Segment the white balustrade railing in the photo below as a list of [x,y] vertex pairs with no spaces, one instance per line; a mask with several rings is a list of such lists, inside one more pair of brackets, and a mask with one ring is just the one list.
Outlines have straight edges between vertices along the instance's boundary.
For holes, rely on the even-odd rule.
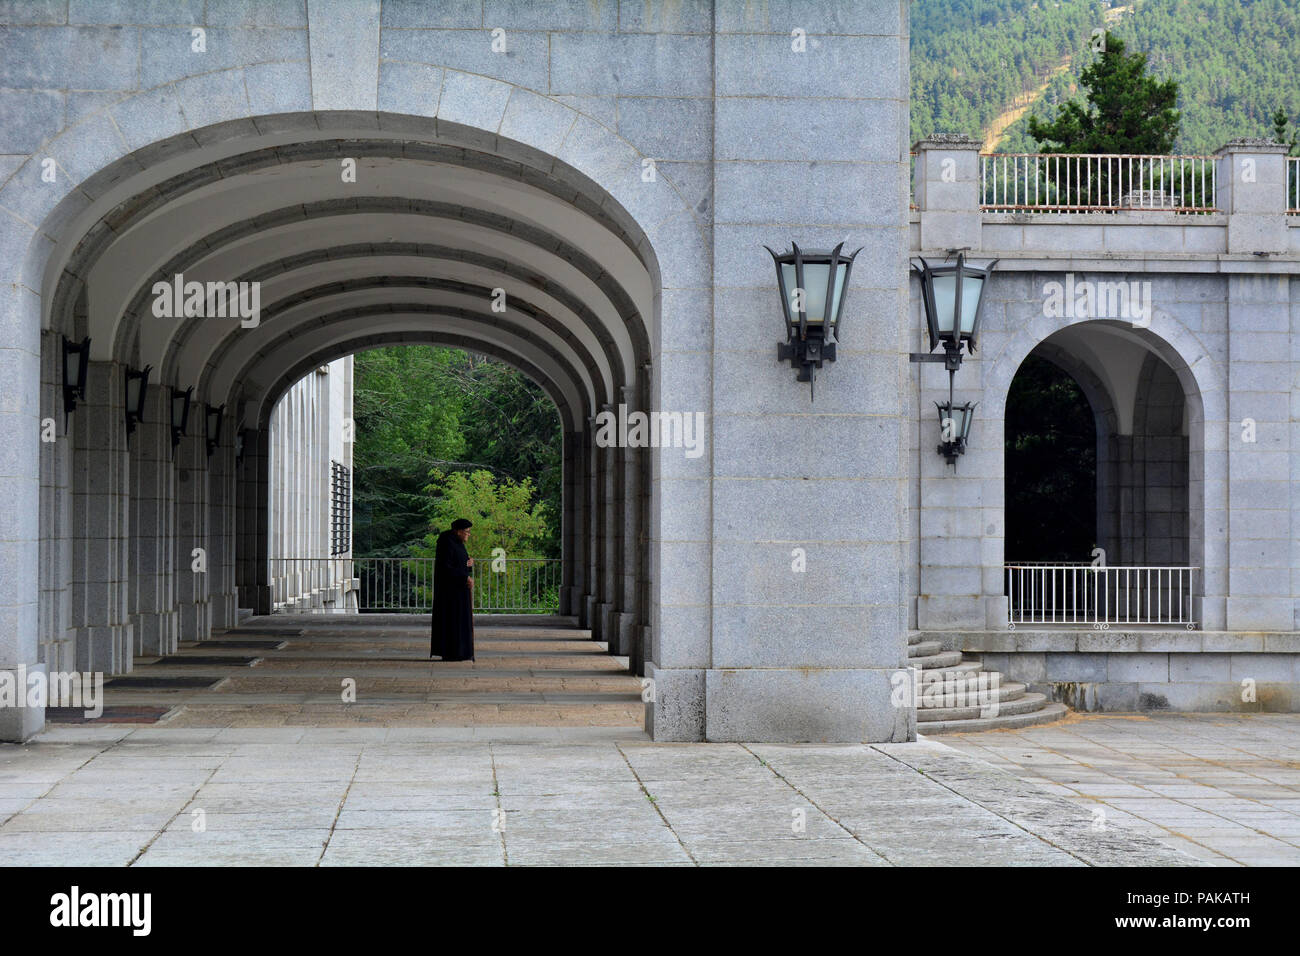
[[[434,558],[276,558],[270,560],[270,582],[273,613],[427,613],[431,612]],[[474,611],[479,612],[558,613],[562,569],[560,559],[532,558],[492,558],[474,558]]]
[[1005,565],[1005,575],[1009,628],[1027,624],[1068,625],[1087,625],[1106,630],[1112,625],[1141,626],[1153,625],[1195,627],[1194,604],[1197,568],[1184,566],[1095,566],[1088,564],[1046,564],[1024,562]]
[[986,211],[1098,212],[1133,210],[1164,210],[1188,213],[1215,212],[1216,157],[1101,154],[1044,154],[994,153],[980,155],[981,208]]
[[1293,213],[1300,213],[1300,157],[1288,157],[1287,162],[1287,211]]

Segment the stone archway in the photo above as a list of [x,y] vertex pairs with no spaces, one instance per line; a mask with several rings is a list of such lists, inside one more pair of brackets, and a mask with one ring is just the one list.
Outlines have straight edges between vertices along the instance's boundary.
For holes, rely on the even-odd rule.
[[[1189,565],[1201,569],[1194,614],[1203,627],[1222,626],[1225,555],[1207,536],[1206,529],[1215,527],[1224,512],[1221,485],[1206,478],[1223,464],[1226,417],[1220,371],[1198,340],[1172,316],[1157,311],[1148,329],[1106,320],[1039,318],[1009,340],[992,362],[984,388],[1000,430],[1011,379],[1025,357],[1047,346],[1055,357],[1080,371],[1076,381],[1097,380],[1085,390],[1106,395],[1113,421],[1104,470],[1099,466],[1099,525],[1118,547],[1118,558],[1108,553],[1109,563],[1153,564],[1144,544],[1148,535],[1157,534],[1166,545],[1152,553],[1161,565]],[[1165,427],[1177,416],[1179,435],[1167,439],[1182,442],[1184,469],[1177,474],[1185,493],[1179,497],[1162,477],[1162,493],[1178,504],[1180,517],[1176,522],[1164,504],[1149,519],[1145,503],[1140,516],[1131,512],[1136,473],[1146,485],[1146,452],[1136,469],[1130,451],[1136,422],[1145,431],[1152,418],[1142,390],[1158,386],[1169,395],[1154,402]],[[1160,467],[1176,465],[1161,459]]]
[[[625,451],[595,451],[580,441],[596,411],[621,402],[646,403],[653,392],[672,400],[657,364],[660,293],[656,234],[672,258],[693,248],[682,231],[695,221],[669,182],[641,183],[639,154],[599,125],[567,108],[544,112],[550,126],[521,132],[518,140],[439,118],[379,114],[371,127],[353,115],[305,113],[228,118],[112,158],[45,213],[41,234],[27,237],[19,288],[5,312],[26,330],[27,353],[9,353],[20,366],[44,351],[44,404],[56,405],[58,335],[92,336],[91,399],[80,412],[87,436],[112,432],[120,414],[123,368],[151,364],[167,386],[199,381],[199,397],[213,405],[244,399],[236,369],[251,369],[262,350],[240,352],[207,328],[177,328],[168,336],[140,335],[151,278],[226,257],[227,267],[272,232],[297,250],[251,270],[226,269],[227,280],[271,283],[281,312],[299,323],[321,323],[320,308],[340,305],[325,317],[362,319],[395,285],[367,283],[367,269],[439,261],[465,277],[439,281],[414,273],[405,284],[408,313],[423,312],[412,332],[438,315],[493,324],[494,316],[466,305],[498,285],[517,298],[517,314],[543,332],[514,351],[520,362],[549,364],[569,415],[566,430],[589,483],[596,472],[593,455],[606,458],[607,485],[573,497],[590,503],[584,572],[572,574],[574,608],[639,662],[649,657],[655,599],[649,555],[628,553],[632,541],[648,543],[653,462]],[[204,236],[202,248],[168,240],[167,221],[183,222],[185,204],[228,201],[241,175],[251,182],[271,168],[339,163],[342,159],[445,167],[516,182],[534,199],[516,206],[514,224],[501,211],[424,199],[385,204],[381,196],[323,203],[306,214],[245,216]],[[55,649],[61,667],[78,660],[110,670],[124,670],[140,639],[116,585],[92,613],[42,606],[39,643]],[[78,536],[63,498],[73,494],[70,448],[44,449],[46,481],[39,538],[54,560],[29,564],[58,569],[39,584],[47,595],[67,589],[76,573],[69,560]],[[453,222],[475,233],[467,244],[441,242],[436,229],[420,242],[393,236],[382,250],[369,243],[311,244],[309,234],[325,225],[384,220]],[[565,207],[620,240],[612,245],[591,238],[567,249],[536,226],[548,209]],[[161,521],[142,548],[110,535],[110,577],[138,592],[140,557],[177,530]],[[143,524],[125,464],[92,519],[109,528]],[[158,242],[128,285],[117,254],[125,235],[151,225]],[[136,470],[162,459],[162,405],[156,404],[131,456]],[[312,267],[342,262],[353,278],[311,286]],[[213,460],[211,474],[228,481],[235,467],[228,444]],[[166,93],[151,91],[114,108],[132,115]],[[49,651],[15,642],[14,657],[35,663]],[[529,140],[561,147],[575,165],[538,151]],[[151,643],[164,650],[179,631],[155,627]],[[696,261],[675,263],[687,284],[699,284]],[[88,303],[85,291],[97,268],[106,274]],[[235,495],[211,492],[212,507],[229,507]],[[188,467],[202,464],[196,448],[181,449]],[[518,252],[530,244],[550,258],[530,260]],[[96,654],[77,649],[79,640],[103,645]],[[22,246],[23,234],[10,228],[5,241]],[[141,134],[128,124],[122,135],[129,145]],[[65,133],[70,150],[86,130]],[[67,621],[79,616],[75,637],[67,638]],[[621,192],[640,219],[613,198]],[[472,194],[476,185],[467,175],[459,185]],[[47,328],[42,351],[33,332]],[[496,234],[506,249],[483,240]],[[498,335],[515,335],[502,320]],[[589,593],[575,593],[585,578]]]

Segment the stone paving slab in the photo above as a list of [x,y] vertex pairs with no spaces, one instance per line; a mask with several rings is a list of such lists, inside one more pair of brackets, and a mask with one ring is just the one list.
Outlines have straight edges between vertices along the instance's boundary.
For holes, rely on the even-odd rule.
[[[505,728],[498,740],[481,738],[482,728],[425,728],[215,729],[136,727],[108,735],[93,727],[56,727],[24,745],[0,745],[0,855],[8,864],[301,866],[330,865],[909,865],[1199,865],[1196,857],[1119,826],[1095,833],[1089,811],[937,741],[892,745],[653,744],[641,733],[550,738],[531,728]],[[1281,850],[1263,845],[1257,850],[1271,860]]]
[[989,762],[1089,812],[1099,826],[1127,833],[1141,833],[1215,866],[1300,865],[1300,714],[1221,715],[1195,714],[1077,715],[1050,727],[944,737],[944,743],[965,754]]

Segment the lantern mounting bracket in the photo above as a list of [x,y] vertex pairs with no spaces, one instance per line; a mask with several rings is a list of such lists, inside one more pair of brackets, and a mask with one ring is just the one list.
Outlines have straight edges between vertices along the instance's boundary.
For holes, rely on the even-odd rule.
[[946,342],[943,355],[932,353],[909,353],[909,363],[943,363],[945,367],[950,373],[954,373],[960,368],[962,361],[962,352],[958,349],[953,348]]

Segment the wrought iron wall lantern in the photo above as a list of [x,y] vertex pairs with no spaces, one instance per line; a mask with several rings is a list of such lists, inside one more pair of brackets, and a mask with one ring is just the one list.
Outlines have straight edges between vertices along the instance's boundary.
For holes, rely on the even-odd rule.
[[778,343],[778,361],[788,361],[798,369],[797,381],[810,383],[810,392],[815,396],[815,370],[822,368],[824,361],[835,361],[848,282],[853,262],[860,249],[847,256],[841,254],[843,242],[830,251],[804,250],[794,243],[790,252],[780,254],[765,246],[775,262],[786,330],[786,341]]
[[[990,276],[999,260],[995,259],[982,269],[966,265],[963,248],[948,250],[948,258],[956,254],[956,265],[933,267],[920,256],[920,266],[912,265],[920,280],[930,346],[930,353],[912,353],[909,357],[912,363],[942,362],[949,375],[949,395],[947,403],[936,403],[939,413],[942,440],[937,452],[944,456],[947,463],[955,466],[958,455],[964,454],[975,409],[975,404],[955,405],[953,398],[955,372],[961,367],[964,348],[967,353],[975,353],[980,324],[983,296]],[[944,349],[943,355],[932,354],[940,343]]]
[[74,343],[65,337],[62,341],[63,351],[63,393],[65,409],[65,431],[69,414],[76,408],[77,400],[85,400],[91,339],[87,336],[79,343]]
[[142,422],[147,397],[149,377],[152,367],[147,365],[142,371],[127,369],[125,380],[125,410],[127,434],[133,432],[137,423]]
[[171,424],[172,448],[175,449],[186,432],[192,401],[193,385],[182,392],[173,389],[171,403]]
[[941,441],[938,447],[938,453],[944,457],[947,463],[955,466],[958,455],[964,454],[977,403],[968,402],[954,407],[951,399],[947,402],[935,402],[939,417],[941,433]]
[[208,458],[212,456],[219,445],[224,416],[225,404],[218,406],[206,406],[206,445]]

